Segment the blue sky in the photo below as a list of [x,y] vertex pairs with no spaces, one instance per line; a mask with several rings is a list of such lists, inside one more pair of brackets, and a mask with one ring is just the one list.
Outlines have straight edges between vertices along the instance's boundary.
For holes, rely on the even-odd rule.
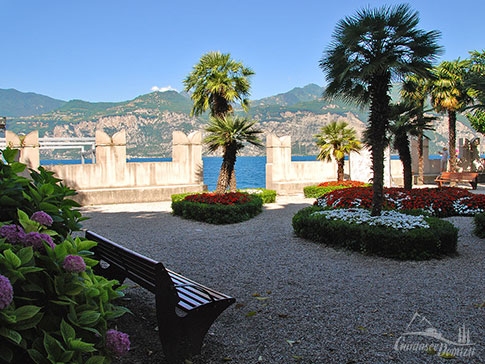
[[[128,1],[123,0],[47,1],[0,0],[1,42],[0,71],[0,88],[14,88],[24,92],[34,92],[65,100],[80,99],[91,101],[124,101],[152,91],[152,87],[183,89],[182,81],[203,53],[213,50],[231,53],[232,57],[255,70],[252,80],[252,99],[258,99],[311,83],[324,85],[324,75],[317,64],[328,44],[337,21],[368,5],[372,7],[400,3],[395,1],[256,0],[240,2],[219,0],[194,1],[190,0]],[[407,2],[420,13],[420,29],[442,31],[440,43],[445,49],[442,59],[449,60],[468,57],[468,51],[485,49],[485,0],[452,1],[421,0]]]

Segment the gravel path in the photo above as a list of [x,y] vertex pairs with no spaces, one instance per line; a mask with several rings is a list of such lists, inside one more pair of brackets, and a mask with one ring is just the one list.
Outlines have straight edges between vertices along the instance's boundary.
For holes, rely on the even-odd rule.
[[[249,221],[232,225],[219,226],[186,220],[171,215],[169,202],[144,204],[101,206],[84,208],[85,215],[91,217],[83,226],[152,258],[161,261],[170,269],[236,298],[237,303],[226,310],[214,324],[206,338],[202,353],[193,363],[360,363],[485,363],[485,309],[477,306],[485,302],[485,241],[472,235],[472,219],[467,217],[448,218],[460,229],[458,257],[422,262],[401,262],[329,248],[295,237],[291,225],[291,218],[298,210],[311,204],[313,199],[286,197],[266,206],[262,214]],[[127,288],[127,304],[134,314],[122,317],[118,329],[130,333],[132,344],[131,353],[117,363],[166,363],[156,330],[154,297],[142,288]],[[416,311],[421,315],[413,324],[413,329],[422,330],[430,327],[420,320],[423,315],[446,339],[457,341],[459,327],[465,324],[474,345],[474,356],[448,360],[419,351],[394,350],[395,341],[404,333]],[[431,344],[438,350],[440,342],[435,339],[405,337],[399,342]],[[256,299],[255,294],[268,299]]]

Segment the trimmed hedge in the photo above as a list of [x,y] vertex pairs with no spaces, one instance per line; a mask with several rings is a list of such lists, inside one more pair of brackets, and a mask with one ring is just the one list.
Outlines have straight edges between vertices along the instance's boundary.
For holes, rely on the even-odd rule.
[[[270,190],[262,188],[256,188],[252,189],[245,189],[237,190],[237,192],[241,192],[248,193],[248,191],[256,191],[254,190],[263,191],[260,193],[250,193],[258,196],[262,198],[263,204],[270,203],[274,203],[276,200],[276,191],[274,190]],[[195,194],[206,193],[211,193],[207,191],[202,191],[204,192],[191,192],[187,193],[175,194],[171,195],[171,198],[172,202],[183,201],[186,196]]]
[[226,205],[201,203],[182,200],[173,201],[172,206],[173,214],[185,218],[215,224],[227,224],[236,223],[248,220],[262,212],[262,199],[257,195],[248,195],[250,198],[249,202],[242,204]]
[[432,217],[425,217],[431,228],[418,228],[406,231],[380,226],[372,226],[364,224],[353,224],[338,220],[329,220],[320,215],[312,215],[313,212],[325,210],[317,205],[300,210],[293,218],[292,225],[297,236],[335,247],[339,247],[360,252],[367,255],[376,255],[401,260],[426,260],[456,253],[458,230],[449,222]]
[[[356,186],[346,185],[331,185],[327,186],[313,185],[314,186],[310,186],[304,187],[303,192],[304,190],[304,196],[307,198],[317,198],[327,193],[337,190],[354,187]],[[371,186],[369,184],[365,184],[363,187]]]
[[474,234],[479,237],[481,238],[485,238],[485,213],[479,213],[474,216],[474,226],[475,224],[474,230]]

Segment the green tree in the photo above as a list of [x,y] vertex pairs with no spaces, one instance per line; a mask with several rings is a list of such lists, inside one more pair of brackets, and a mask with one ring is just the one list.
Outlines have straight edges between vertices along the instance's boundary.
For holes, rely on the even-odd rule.
[[317,159],[324,161],[332,161],[332,158],[336,160],[338,168],[337,169],[337,177],[338,181],[344,181],[344,166],[345,156],[350,154],[353,151],[361,151],[361,143],[357,138],[356,132],[353,128],[349,127],[347,122],[341,121],[340,122],[332,121],[321,128],[321,133],[314,135],[317,139],[316,145],[321,149]]
[[450,169],[452,172],[456,170],[456,117],[457,112],[463,110],[467,105],[471,103],[472,99],[469,94],[470,88],[466,86],[464,81],[466,72],[470,65],[470,61],[457,59],[453,61],[444,61],[433,69],[433,80],[431,88],[431,94],[432,104],[437,112],[448,114],[449,143],[450,163]]
[[333,41],[320,62],[320,66],[327,74],[328,86],[325,92],[327,97],[338,96],[370,107],[369,122],[366,133],[372,154],[373,186],[372,216],[380,215],[383,201],[384,153],[387,142],[386,133],[389,125],[391,81],[412,73],[424,75],[441,49],[436,43],[440,33],[436,31],[425,32],[417,28],[419,17],[417,12],[412,11],[408,5],[391,6],[386,6],[376,9],[365,8],[354,15],[339,21],[333,35]]
[[424,184],[424,159],[423,152],[424,130],[430,130],[430,123],[432,120],[424,116],[424,107],[426,100],[430,94],[431,80],[428,78],[415,74],[411,74],[406,77],[401,90],[401,97],[407,103],[413,105],[415,112],[415,118],[416,118],[412,135],[416,135],[418,144],[417,146],[418,162],[418,184]]
[[261,147],[262,145],[261,140],[258,139],[258,134],[262,133],[262,131],[253,127],[257,122],[242,117],[230,115],[222,117],[211,117],[208,125],[204,130],[209,133],[204,139],[204,143],[208,145],[209,150],[212,152],[221,148],[223,152],[223,160],[217,183],[216,194],[224,194],[229,186],[231,192],[236,192],[236,181],[234,168],[238,151],[243,148],[245,142]]
[[201,57],[199,61],[193,68],[192,72],[184,79],[185,91],[189,92],[192,90],[191,97],[194,103],[190,116],[197,116],[209,109],[211,116],[218,117],[223,117],[232,112],[234,103],[239,102],[246,112],[249,106],[249,102],[247,98],[249,95],[250,85],[249,76],[255,74],[251,69],[243,66],[242,63],[232,60],[229,53],[225,54],[218,52],[209,52]]
[[401,103],[403,104],[391,105],[391,122],[390,129],[393,135],[393,147],[397,150],[403,166],[403,182],[405,190],[412,190],[412,162],[410,146],[409,135],[420,136],[422,139],[424,130],[433,130],[431,123],[436,118],[424,116],[420,107],[409,103]]
[[485,50],[481,52],[475,51],[470,52],[471,55],[470,60],[471,63],[468,71],[465,76],[465,85],[470,88],[470,93],[474,100],[471,109],[473,109],[473,113],[467,113],[466,115],[474,129],[485,135]]

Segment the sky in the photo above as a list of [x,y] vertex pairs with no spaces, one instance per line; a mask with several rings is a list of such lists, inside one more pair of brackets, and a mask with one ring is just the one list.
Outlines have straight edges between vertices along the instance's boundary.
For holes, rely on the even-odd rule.
[[[253,69],[255,74],[251,79],[251,99],[259,99],[313,83],[325,85],[325,76],[317,64],[328,46],[336,23],[344,17],[353,15],[360,8],[399,4],[403,1],[371,1],[349,0],[337,1],[315,0],[248,0],[241,2],[222,0],[143,0],[133,1],[117,0],[49,1],[0,0],[1,47],[0,66],[0,88],[14,88],[23,92],[34,92],[63,100],[80,99],[93,102],[129,100],[153,90],[183,90],[183,81],[202,55],[210,51],[229,53],[236,60]],[[445,48],[441,61],[468,57],[468,51],[485,49],[485,0],[453,1],[417,0],[406,2],[420,14],[420,28],[424,30],[439,30],[442,34],[439,44]]]

